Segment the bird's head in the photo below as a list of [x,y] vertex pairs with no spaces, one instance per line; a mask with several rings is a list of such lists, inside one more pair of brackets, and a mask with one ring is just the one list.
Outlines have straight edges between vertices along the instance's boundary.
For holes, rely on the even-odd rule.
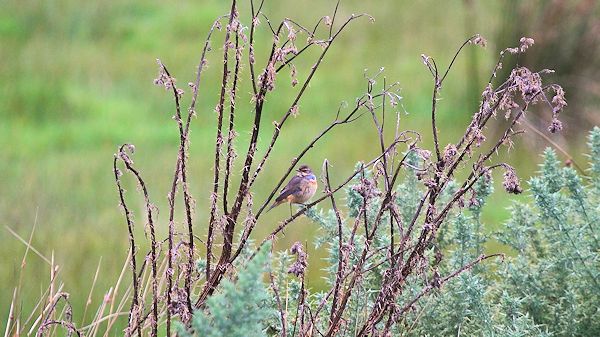
[[306,165],[301,165],[298,170],[299,175],[304,176],[310,175],[312,174],[312,170]]

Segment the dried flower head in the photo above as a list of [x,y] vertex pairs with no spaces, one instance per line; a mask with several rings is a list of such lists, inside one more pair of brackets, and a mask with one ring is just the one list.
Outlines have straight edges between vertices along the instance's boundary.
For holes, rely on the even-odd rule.
[[553,118],[551,123],[548,128],[548,130],[552,133],[560,132],[563,128],[562,122],[555,117],[556,118]]
[[430,159],[431,155],[431,151],[419,148],[416,148],[416,152],[422,159],[426,161]]
[[567,106],[567,102],[565,98],[565,93],[562,87],[558,85],[554,85],[551,87],[555,90],[555,94],[552,99],[553,111],[554,115],[560,112]]
[[288,31],[288,35],[287,38],[292,42],[296,40],[296,33],[292,26],[286,21],[285,23],[284,23]]
[[393,107],[396,107],[399,103],[399,102],[402,98],[402,96],[392,92],[388,92],[386,93],[389,98],[390,105]]
[[269,63],[263,74],[260,75],[259,80],[260,85],[264,86],[268,91],[270,91],[274,90],[275,86],[275,82],[276,70],[274,64],[274,62],[269,62]]
[[518,90],[521,92],[522,98],[525,102],[533,102],[539,95],[542,90],[542,83],[541,76],[537,73],[532,73],[528,68],[520,67],[515,69],[511,72],[511,76]]
[[507,120],[510,116],[513,109],[515,109],[519,108],[519,107],[518,103],[514,101],[514,97],[512,93],[513,92],[507,91],[502,97],[499,102],[498,109],[501,111],[505,111],[505,117]]
[[250,45],[249,50],[249,61],[251,65],[255,64],[255,60],[254,49],[253,45]]
[[488,41],[479,34],[477,34],[470,42],[474,44],[482,47],[486,47]]
[[297,117],[299,114],[299,109],[298,105],[294,105],[290,110],[290,114],[294,117]]
[[291,67],[290,75],[292,80],[291,83],[292,87],[295,87],[298,83],[297,74],[297,70],[295,66],[295,65],[292,64]]
[[458,152],[456,146],[453,144],[451,143],[447,145],[444,150],[443,157],[444,162],[447,163],[451,162]]
[[379,196],[381,195],[381,191],[378,189],[373,181],[366,178],[361,178],[360,183],[355,185],[351,186],[351,190],[352,189],[361,195],[363,198],[368,199]]
[[175,85],[176,79],[168,75],[163,65],[159,59],[157,59],[157,62],[159,66],[159,70],[158,77],[152,82],[156,85],[160,86],[164,86],[165,90],[169,90],[170,89]]
[[515,172],[514,168],[508,165],[504,165],[505,170],[503,183],[503,185],[505,189],[508,193],[518,194],[522,193],[522,189],[520,186],[519,179]]
[[519,45],[520,52],[524,52],[535,43],[534,39],[527,37],[522,37],[519,42],[520,42],[520,47]]
[[479,148],[482,144],[486,139],[486,138],[481,129],[476,129],[478,130],[475,130],[473,137],[475,144]]
[[430,64],[430,58],[431,60],[430,56],[424,55],[426,54],[421,54],[421,58],[424,65],[425,64],[427,66],[431,65]]
[[297,241],[292,246],[290,250],[291,253],[297,255],[296,260],[288,270],[288,273],[293,274],[297,277],[304,274],[308,264],[307,259],[307,255],[304,251],[303,247],[301,243]]

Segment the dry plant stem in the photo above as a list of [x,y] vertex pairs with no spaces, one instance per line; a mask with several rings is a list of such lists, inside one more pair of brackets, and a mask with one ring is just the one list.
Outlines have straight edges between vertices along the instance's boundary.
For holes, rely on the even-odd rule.
[[296,336],[296,330],[299,322],[300,325],[299,330],[299,336],[303,336],[305,331],[303,323],[304,319],[305,301],[305,274],[300,274],[301,282],[301,288],[298,296],[299,296],[297,303],[296,313],[292,335],[292,336]]
[[[344,312],[352,291],[356,284],[358,279],[364,274],[362,269],[367,259],[371,244],[377,230],[381,217],[392,199],[393,194],[391,188],[387,190],[376,217],[372,224],[372,228],[370,232],[368,230],[368,226],[366,226],[367,231],[366,234],[365,246],[360,257],[353,270],[353,276],[346,287],[346,290],[341,297],[339,307],[336,313],[332,316],[333,318],[326,334],[326,336],[333,336],[337,333]],[[413,150],[414,142],[401,160],[400,160],[391,180],[390,186],[394,186],[395,181],[408,155]],[[364,195],[363,198],[367,198]]]
[[[282,328],[281,337],[286,337],[287,336],[286,329],[287,326],[286,313],[281,303],[281,299],[279,293],[278,288],[275,282],[273,274],[270,270],[269,272],[269,276],[271,288],[272,289],[275,296],[276,301],[278,310],[281,318]],[[272,253],[272,247],[271,245],[271,255]],[[292,336],[294,335],[293,333]]]
[[256,23],[258,20],[258,15],[260,14],[262,7],[264,3],[264,0],[261,0],[260,5],[256,11],[254,5],[254,0],[250,0],[251,10],[251,19],[249,39],[249,50],[248,61],[250,70],[252,87],[253,88],[253,92],[256,97],[257,93],[258,95],[255,75],[254,60],[254,35],[256,27]]
[[[32,240],[37,226],[38,214],[39,208],[37,209],[32,229],[29,238],[27,242],[23,241],[26,247],[26,249],[21,262],[18,281],[17,285],[13,291],[13,296],[12,298],[8,316],[4,336],[8,337],[10,333],[12,335],[19,335],[20,333],[19,329],[20,319],[15,318],[21,314],[15,314],[21,311],[18,304],[16,304],[17,298],[21,298],[21,292],[26,264],[27,258],[31,249],[32,251]],[[37,306],[32,310],[32,314],[36,311],[39,304],[39,301]],[[5,227],[12,232],[7,226]],[[42,295],[42,298],[46,295]]]
[[[110,315],[113,313],[115,301],[116,301],[116,297],[120,288],[121,283],[123,279],[129,263],[128,258],[129,260],[129,256],[128,256],[124,263],[114,288],[113,296],[109,299],[110,305],[108,315]],[[105,330],[105,336],[107,336],[109,331],[112,326],[114,322],[115,321],[108,321]],[[126,294],[121,295],[126,297]]]
[[[197,100],[202,73],[206,62],[206,55],[210,48],[210,41],[213,33],[218,24],[222,19],[227,17],[227,15],[223,15],[216,20],[212,25],[205,40],[199,64],[198,64],[196,80],[192,89],[193,94],[189,109],[184,131],[180,133],[181,138],[184,138],[185,142],[180,150],[185,151],[188,143],[189,128],[191,123],[191,119],[195,114],[195,107]],[[189,251],[193,253],[193,235],[190,210],[189,204],[191,200],[187,195],[187,183],[185,175],[185,165],[180,168],[183,171],[182,176],[184,187],[184,200],[186,203],[186,215],[188,222],[188,231],[190,246]],[[188,268],[191,268],[188,275],[191,277],[191,269],[193,269],[193,255],[189,255]],[[189,296],[191,292],[191,289],[187,288],[188,300],[188,310],[191,310],[191,301]],[[180,156],[180,160],[188,158],[184,155]],[[207,268],[207,279],[209,271],[211,268]],[[211,245],[207,245],[207,247],[211,247]],[[212,238],[209,234],[209,239]],[[208,256],[211,256],[210,251]],[[173,179],[176,180],[177,176]]]
[[[14,311],[15,309],[15,305],[17,294],[17,288],[13,289],[13,294],[6,324],[5,332],[4,337],[8,337],[9,335],[9,331],[12,331],[11,327],[15,319]],[[14,335],[18,334],[18,330],[16,334]]]
[[[190,105],[183,135],[185,135],[186,145],[188,140],[189,128],[191,123],[191,119],[195,114],[195,107],[197,100],[202,73],[206,62],[206,55],[209,49],[211,37],[218,24],[225,16],[221,16],[213,23],[205,40],[200,61],[198,65],[195,83],[192,88],[192,97]],[[174,195],[176,191],[177,183],[179,177],[181,154],[180,154],[178,158],[171,191],[171,197],[173,201],[169,200],[170,205],[169,226],[169,258],[172,259],[171,250],[173,247],[172,236],[174,232],[174,228],[170,228],[175,225],[172,222],[174,218]],[[168,288],[168,296],[170,301],[172,287],[172,282]],[[170,312],[167,312],[167,325],[169,325]],[[188,226],[188,231],[191,236],[192,233],[191,226]],[[209,268],[207,268],[207,277],[209,272]],[[171,283],[172,281],[172,276],[169,276]],[[210,249],[211,244],[206,246]],[[211,255],[209,250],[208,256],[212,256]],[[172,261],[169,268],[172,268]],[[207,264],[209,264],[209,260],[207,258]],[[212,238],[209,234],[209,239]],[[194,241],[191,238],[190,242]],[[167,333],[169,330],[167,326]]]
[[[415,269],[417,257],[422,256],[426,246],[432,242],[439,227],[456,201],[466,193],[485,173],[494,168],[507,165],[503,163],[486,168],[484,164],[509,138],[519,133],[511,130],[520,119],[526,110],[530,102],[534,101],[536,95],[543,94],[544,88],[536,93],[514,117],[502,136],[490,150],[479,158],[473,166],[473,170],[461,187],[453,196],[451,200],[444,208],[442,212],[435,214],[435,206],[437,198],[450,180],[453,171],[464,159],[465,154],[469,152],[474,140],[474,136],[467,142],[461,154],[454,162],[444,177],[444,161],[439,157],[435,169],[434,185],[428,188],[428,205],[425,217],[425,224],[415,247],[401,268],[396,271],[392,268],[388,274],[396,276],[399,271],[399,277],[394,277],[385,281],[379,294],[373,309],[368,319],[361,329],[360,336],[365,336],[371,332],[373,328],[385,315],[388,310],[394,310],[393,300],[401,289],[405,279]],[[486,115],[477,115],[465,133],[469,134],[475,127],[482,129],[492,115],[494,108]],[[434,79],[437,87],[438,83],[437,69],[433,61],[427,58],[427,64],[434,75]],[[420,212],[424,203],[423,201],[413,219],[413,224]],[[469,137],[465,134],[459,143],[461,144]],[[433,129],[435,143],[435,123]],[[434,90],[434,98],[438,90]]]
[[[265,96],[267,92],[267,82],[265,79],[262,84],[260,89],[255,97],[255,116],[252,133],[243,168],[242,177],[235,201],[231,210],[227,215],[225,229],[223,235],[223,245],[221,254],[215,274],[208,279],[204,288],[195,306],[200,306],[213,291],[219,283],[227,267],[231,262],[231,257],[234,231],[236,222],[241,210],[242,203],[248,192],[251,186],[250,181],[250,172],[257,146],[258,136],[260,129],[261,119]],[[302,96],[328,50],[336,36],[343,30],[348,23],[362,15],[350,17],[329,41],[315,64],[312,68],[304,84],[293,103],[284,116],[276,128],[275,134],[265,156],[266,159],[273,146],[281,127],[285,121],[291,114],[292,109],[298,102]],[[263,74],[263,79],[267,74],[268,65],[274,62],[274,54],[276,43],[274,42],[272,48],[271,53]],[[281,23],[276,34],[278,35],[284,23]],[[235,6],[235,0],[232,7],[232,13]],[[261,166],[257,167],[258,172]],[[243,248],[242,244],[239,248]]]
[[[385,127],[386,102],[387,98],[387,90],[390,90],[386,86],[386,80],[384,76],[383,83],[383,92],[381,108],[382,108],[382,120],[381,125],[374,110],[370,108],[371,115],[378,134],[380,148],[383,153],[385,146],[385,137],[384,133]],[[388,173],[388,156],[384,155],[382,159],[382,164],[384,177],[385,189],[390,190],[390,176]],[[390,215],[390,237],[389,256],[394,256],[394,230],[392,212],[391,207],[389,211]],[[368,91],[371,102],[372,100],[371,93],[373,89],[374,79],[368,80]],[[393,169],[393,160],[392,165],[391,169]]]
[[[333,293],[335,289],[335,287],[329,289],[326,295],[324,296],[316,310],[311,316],[311,320],[314,324],[315,320],[315,317],[317,317]],[[395,256],[386,258],[374,264],[368,268],[362,271],[362,275],[366,274],[377,268],[383,264],[391,261],[399,256],[404,252],[398,251]],[[354,269],[342,275],[340,283],[343,284],[350,276],[354,275]],[[348,264],[348,260],[349,256],[345,256],[345,259],[343,263],[344,267]],[[375,252],[367,256],[364,260],[368,260],[374,256]],[[404,250],[412,249],[414,247],[409,247]],[[358,226],[358,223],[355,224],[355,230]],[[380,248],[377,252],[383,249],[388,249],[386,248]],[[338,303],[335,300],[334,303]]]
[[551,144],[569,160],[570,160],[574,167],[576,168],[580,175],[584,176],[588,176],[588,174],[585,169],[584,169],[579,165],[569,152],[541,131],[534,125],[529,122],[526,118],[523,118],[522,121],[526,126],[550,144]]
[[[363,107],[366,102],[363,97],[357,101],[357,104],[353,110],[343,119],[339,119],[340,110],[339,109],[335,120],[309,143],[293,160],[285,173],[271,192],[270,195],[261,206],[255,217],[257,219],[259,218],[277,191],[292,171],[296,165],[304,156],[308,151],[314,147],[317,142],[334,128],[339,125],[350,123],[356,120],[361,115],[357,116],[356,115],[362,106]],[[241,252],[247,241],[256,223],[256,220],[251,226],[245,229],[241,237],[240,243],[236,251],[232,256],[230,262],[233,262]],[[258,171],[256,171],[251,182],[252,184],[257,176]],[[264,157],[262,162],[266,161],[266,157]],[[261,163],[259,167],[263,164]]]
[[[354,247],[354,239],[356,231],[360,223],[361,216],[364,212],[364,208],[360,209],[355,221],[353,227],[348,243],[349,247]],[[311,317],[311,321],[315,322],[315,317],[317,317],[320,312],[324,307],[329,297],[331,296],[335,289],[335,287],[330,289],[324,298],[323,298],[314,314]],[[350,254],[346,254],[344,257],[343,265],[346,266],[349,260]],[[342,285],[350,274],[351,273],[346,273],[343,278],[340,282]],[[337,300],[334,300],[334,304],[338,302]],[[364,174],[364,170],[362,173]]]
[[[174,225],[175,196],[182,166],[182,159],[184,155],[188,141],[187,140],[191,119],[195,114],[195,107],[197,100],[202,71],[206,62],[206,55],[209,49],[210,40],[213,32],[219,22],[223,17],[219,17],[212,25],[205,40],[199,64],[198,65],[195,82],[192,87],[192,97],[185,126],[185,130],[180,129],[180,136],[184,141],[183,143],[184,147],[181,147],[181,142],[170,194],[168,195],[169,209],[168,257],[168,267],[167,272],[173,271],[173,260],[172,251],[173,247]],[[172,297],[172,273],[167,276],[167,308],[170,305]],[[172,87],[177,107],[177,112],[176,116],[178,124],[181,126],[181,119],[179,99],[176,88]],[[170,336],[171,313],[167,310],[166,315],[166,325],[167,335]],[[191,221],[188,221],[188,233],[191,241],[193,245],[193,233],[191,225]],[[191,310],[191,302],[189,298],[190,291],[189,287],[186,287],[188,296],[188,310]],[[189,214],[187,204],[186,206],[186,216]],[[184,195],[184,200],[189,201],[189,198]],[[168,72],[161,63],[161,67],[168,73]],[[187,195],[187,187],[185,187],[185,192]],[[187,255],[193,256],[191,253]],[[192,269],[194,264],[191,264]]]
[[125,151],[125,148],[130,148],[130,144],[123,144],[119,150],[119,157],[123,162],[128,171],[134,175],[139,185],[141,186],[145,202],[146,213],[149,229],[150,227],[151,249],[150,255],[152,272],[152,306],[151,335],[155,337],[157,336],[158,308],[158,297],[157,274],[157,269],[156,260],[157,256],[156,251],[157,245],[154,224],[152,214],[152,209],[146,185],[139,172],[133,167],[133,163]]
[[[376,302],[367,322],[362,326],[360,336],[365,336],[370,333],[374,325],[378,323],[384,316],[387,310],[391,308],[391,301],[396,298],[397,293],[404,282],[405,278],[412,272],[415,266],[417,257],[422,255],[428,243],[434,238],[437,228],[442,223],[434,220],[431,224],[432,230],[425,225],[416,244],[400,270],[400,277],[391,277],[387,279],[381,289]],[[464,183],[470,182],[467,186],[463,186],[447,206],[448,211],[457,199],[469,190],[468,189],[485,173],[481,172],[477,177],[469,182],[468,180]],[[429,195],[430,204],[435,202],[439,192],[433,193],[430,188],[426,193],[413,219],[416,221],[427,195]],[[432,208],[428,207],[425,221],[433,221]],[[396,275],[395,271],[391,270],[386,275]],[[427,240],[430,233],[429,239]]]
[[207,287],[211,275],[212,245],[213,245],[215,221],[217,216],[217,201],[219,188],[221,149],[223,141],[222,134],[222,128],[225,96],[229,73],[228,68],[228,56],[229,44],[232,26],[236,13],[236,0],[233,0],[231,5],[224,43],[223,60],[223,73],[221,87],[221,91],[218,104],[216,109],[217,115],[217,130],[215,146],[214,172],[213,185],[213,193],[211,197],[211,206],[207,242],[207,262],[206,273]]
[[[257,99],[256,97],[255,116],[252,134],[247,153],[239,189],[233,206],[231,211],[226,214],[226,222],[223,234],[223,244],[221,254],[214,273],[208,278],[202,291],[196,303],[196,307],[200,307],[204,302],[214,291],[221,280],[229,262],[232,248],[234,231],[236,222],[241,210],[243,200],[247,193],[249,172],[257,145],[263,104],[266,93],[266,80],[261,87]],[[211,222],[209,225],[209,241],[212,242],[211,233],[214,219],[211,215]],[[275,45],[274,43],[268,62],[272,62]],[[216,180],[215,188],[218,188],[218,177]],[[213,195],[212,199],[216,203],[216,195]],[[216,160],[218,160],[219,154],[217,151]],[[225,80],[225,76],[223,86],[226,85]],[[217,142],[222,141],[217,138]],[[216,204],[214,206],[216,212]]]
[[390,333],[389,331],[391,327],[393,324],[393,317],[395,313],[396,307],[393,307],[390,312],[382,333],[383,336],[390,335]]
[[[172,301],[173,279],[173,239],[175,231],[174,217],[175,209],[175,196],[177,189],[177,185],[179,180],[182,163],[181,152],[181,147],[180,147],[177,161],[170,193],[168,194],[169,212],[168,237],[167,268],[167,278],[166,301],[167,308],[166,319],[166,328],[167,336],[170,336],[171,328],[171,314],[169,307]],[[177,123],[181,125],[181,119],[179,105],[179,98],[176,91],[175,85],[173,85],[174,91],[175,89],[174,95],[176,102],[176,115]],[[161,66],[168,75],[170,76],[167,69],[161,63]]]
[[[170,211],[169,218],[169,244],[168,261],[170,264],[167,270],[168,287],[167,292],[169,299],[171,298],[172,284],[172,254],[171,250],[173,247],[174,223],[173,221],[175,204],[174,200],[177,187],[177,182],[180,176],[182,186],[187,226],[188,230],[188,247],[186,277],[184,284],[188,312],[192,313],[191,292],[191,283],[194,266],[194,238],[192,222],[191,197],[189,193],[187,182],[187,170],[186,166],[187,162],[188,133],[189,129],[191,111],[189,114],[186,125],[184,127],[181,113],[180,96],[174,80],[171,87],[176,107],[175,119],[178,125],[180,140],[178,157],[169,200]],[[167,334],[170,335],[170,313],[167,309]],[[164,64],[160,64],[167,76],[172,77]],[[168,301],[166,306],[170,306],[170,301]]]
[[[343,292],[337,311],[331,314],[332,319],[325,336],[334,336],[338,331],[341,320],[352,291],[361,275],[363,275],[363,264],[367,261],[371,243],[375,234],[381,217],[391,199],[392,195],[391,189],[388,189],[382,203],[376,218],[373,222],[373,227],[370,232],[367,223],[366,212],[363,212],[366,234],[365,246],[358,261],[352,270],[353,276]],[[404,157],[399,163],[397,168],[391,181],[392,187],[395,180],[396,179],[406,157],[410,151],[408,151]],[[363,209],[366,209],[368,195],[366,193],[363,197]],[[382,154],[385,155],[387,151]]]
[[[327,43],[316,62],[312,67],[310,72],[302,87],[299,91],[296,97],[290,107],[281,119],[276,123],[274,132],[272,138],[265,154],[257,167],[249,186],[251,186],[262,169],[268,158],[278,138],[283,126],[291,114],[293,109],[299,102],[306,90],[311,80],[312,79],[332,44],[339,35],[351,21],[365,15],[353,15],[339,28],[337,32],[326,41]],[[258,218],[268,203],[273,197],[287,176],[287,174],[274,190],[275,190],[257,213],[257,218]]]
[[166,302],[167,309],[166,326],[167,336],[170,336],[171,326],[171,313],[169,309],[172,301],[173,279],[173,239],[175,231],[174,217],[175,207],[175,195],[177,188],[177,184],[180,168],[180,162],[178,158],[171,190],[168,196],[169,208],[168,242],[167,263],[167,279]]
[[67,328],[67,336],[72,336],[70,335],[74,332],[77,336],[81,336],[81,334],[79,330],[75,328],[74,324],[70,322],[61,320],[51,320],[43,323],[38,332],[36,335],[41,337],[45,334],[42,332],[48,329],[52,326],[63,326],[66,330]]
[[[47,310],[46,319],[44,319],[37,331],[36,336],[39,337],[43,336],[46,331],[51,327],[58,326],[62,326],[66,328],[68,332],[66,336],[71,336],[74,331],[79,337],[81,335],[79,331],[72,322],[72,307],[68,299],[68,294],[63,292],[57,292],[50,300]],[[53,315],[58,304],[62,299],[65,303],[64,312],[61,317],[65,316],[65,320],[53,319],[51,318]]]
[[[31,335],[35,329],[35,328],[39,322],[40,323],[42,319],[42,317],[47,307],[48,306],[44,306],[46,296],[48,295],[50,288],[51,287],[47,287],[45,291],[42,294],[42,296],[35,306],[31,313],[23,325],[24,329],[35,316],[36,318],[36,313],[40,308],[40,313],[34,321],[31,326],[30,329],[27,333],[27,335]],[[22,333],[25,330],[21,330]]]
[[[304,207],[299,210],[295,213],[289,218],[281,222],[277,228],[273,231],[263,240],[259,246],[260,248],[265,243],[273,238],[278,234],[288,225],[301,215],[305,213],[311,208],[322,201],[330,197],[331,195],[336,193],[348,184],[356,176],[364,171],[364,169],[370,167],[380,160],[382,156],[392,150],[397,144],[401,142],[405,142],[407,140],[396,140],[388,147],[384,153],[378,156],[370,162],[365,164],[361,164],[361,167],[348,177],[334,189],[312,202],[304,205]],[[259,251],[257,250],[253,253],[252,257]]]
[[481,254],[478,258],[463,266],[442,279],[434,280],[429,284],[425,287],[422,290],[419,294],[404,306],[398,311],[394,318],[394,324],[407,311],[421,298],[430,292],[434,289],[439,288],[449,281],[451,279],[466,271],[471,269],[477,264],[487,259],[494,257],[500,257],[504,260],[504,254],[495,254],[485,255]]
[[[98,277],[102,260],[102,257],[100,257],[97,267],[90,290],[85,306],[83,315],[81,321],[80,326],[82,326],[85,322],[86,315],[90,304],[92,303],[92,296]],[[132,253],[130,250],[128,258],[132,258]],[[135,277],[135,271],[132,276]]]
[[241,52],[239,44],[239,34],[236,33],[235,40],[235,63],[233,79],[230,95],[230,108],[226,155],[223,194],[223,211],[225,215],[228,210],[228,200],[229,184],[231,173],[232,164],[235,156],[235,153],[233,147],[233,143],[235,136],[234,124],[236,92],[241,62]]
[[[331,312],[331,316],[332,316],[336,309],[339,292],[342,280],[342,276],[344,272],[344,260],[345,260],[342,249],[343,239],[343,224],[338,207],[337,206],[334,195],[330,194],[330,198],[331,202],[336,218],[338,225],[338,263],[335,282],[334,284],[333,297]],[[324,163],[325,183],[325,193],[331,193],[331,184],[329,174],[329,164],[326,159]],[[330,316],[330,320],[334,318]]]
[[438,132],[436,124],[436,115],[437,99],[437,95],[441,87],[441,82],[439,78],[437,67],[434,61],[432,60],[433,67],[434,73],[434,83],[432,97],[431,121],[432,123],[432,131],[434,142],[434,147],[438,162],[441,162],[442,158],[441,157],[440,147],[438,137]]
[[[133,230],[133,226],[134,226],[130,211],[126,204],[124,196],[124,190],[121,185],[120,177],[121,173],[117,167],[117,161],[121,154],[115,154],[113,162],[113,170],[120,200],[120,205],[124,211],[128,229],[130,247],[131,259],[132,282],[133,286],[132,304],[129,313],[128,328],[131,329],[132,322],[132,318],[136,319],[138,328],[140,326],[139,317],[139,280],[137,276],[136,255],[137,250],[135,242],[135,238]],[[139,328],[137,329],[138,337],[141,337],[141,332]],[[119,149],[119,153],[123,150],[123,146]]]
[[441,77],[440,82],[440,87],[441,89],[441,84],[445,79],[455,62],[457,58],[461,52],[463,48],[472,42],[479,35],[474,35],[470,37],[470,38],[463,42],[463,44],[458,48],[453,57],[443,76]]

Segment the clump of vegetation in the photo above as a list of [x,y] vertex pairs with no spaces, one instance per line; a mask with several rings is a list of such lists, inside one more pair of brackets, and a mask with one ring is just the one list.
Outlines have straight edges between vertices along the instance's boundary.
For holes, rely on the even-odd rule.
[[[263,321],[272,314],[272,310],[269,306],[269,295],[266,285],[260,282],[263,273],[269,270],[265,268],[269,262],[270,244],[266,244],[261,250],[248,264],[245,269],[239,272],[234,283],[228,280],[223,282],[222,291],[208,299],[206,305],[206,311],[201,310],[197,311],[192,320],[191,325],[195,333],[200,336],[215,337],[228,336],[233,337],[256,336],[263,334]],[[179,324],[178,336],[191,337],[192,335],[183,324]]]
[[598,247],[600,229],[595,221],[600,215],[597,205],[599,180],[598,159],[594,154],[600,151],[600,128],[595,128],[590,134],[590,170],[585,173],[561,164],[553,150],[547,149],[544,153],[544,161],[539,174],[529,180],[531,199],[528,203],[515,203],[511,208],[511,217],[498,232],[486,235],[480,219],[480,210],[490,192],[490,183],[482,184],[476,188],[478,203],[452,218],[440,242],[440,248],[450,256],[443,263],[443,269],[451,269],[480,254],[487,240],[496,240],[511,248],[503,262],[495,265],[479,265],[438,291],[436,295],[416,306],[410,316],[419,322],[407,330],[403,330],[402,335],[440,335],[561,336],[597,336],[600,326],[595,318],[598,314],[598,283],[600,275]]
[[[499,231],[487,235],[480,216],[488,197],[493,191],[489,176],[475,185],[472,199],[448,218],[431,255],[439,261],[435,268],[438,273],[446,274],[467,265],[469,270],[459,274],[451,281],[434,275],[430,280],[425,274],[407,281],[407,291],[397,302],[407,308],[401,320],[387,332],[394,336],[453,335],[504,336],[587,336],[599,334],[600,324],[594,319],[598,314],[598,280],[600,273],[598,238],[600,231],[595,220],[600,216],[597,201],[600,196],[600,138],[600,128],[595,127],[590,134],[590,168],[587,174],[578,172],[569,166],[563,166],[552,149],[546,149],[540,173],[529,180],[530,201],[512,205],[510,218]],[[285,250],[275,256],[271,273],[272,284],[270,288],[272,303],[259,309],[263,313],[262,330],[251,336],[276,335],[290,336],[310,335],[311,331],[327,327],[332,305],[331,293],[311,292],[304,288],[303,273],[295,274],[297,261]],[[380,289],[382,271],[390,264],[385,254],[376,253],[377,259],[367,265],[356,294],[350,296],[340,329],[336,336],[355,336],[373,304]],[[310,210],[307,215],[323,227],[314,244],[317,248],[328,249],[326,278],[329,285],[335,285],[339,258],[338,241],[338,225],[334,210]],[[404,214],[411,214],[419,201],[413,197],[422,189],[415,174],[408,174],[396,188],[398,195],[394,205]],[[468,264],[483,253],[485,243],[493,238],[511,248],[510,254],[494,264]],[[362,197],[357,192],[363,178],[356,178],[347,189],[346,205],[350,219],[361,213]],[[382,231],[378,234],[376,247],[385,252],[391,240],[388,231]],[[344,231],[345,238],[355,235],[356,248],[364,248],[365,236]],[[431,296],[420,301],[413,301],[429,289],[432,282],[441,283],[431,289]],[[200,310],[193,320],[209,322]],[[281,315],[277,314],[280,301],[287,304]],[[233,307],[245,301],[241,297],[229,303]],[[354,265],[359,257],[350,253],[350,265]],[[414,154],[410,160],[417,166],[418,159]],[[282,323],[287,322],[288,331],[282,329]],[[373,176],[369,170],[366,177],[371,180]],[[240,291],[225,289],[224,293]]]
[[[389,83],[382,71],[366,76],[366,91],[349,106],[342,105],[332,111],[332,122],[305,144],[266,198],[252,193],[264,167],[273,160],[272,151],[295,115],[311,81],[337,38],[356,19],[370,17],[364,14],[339,19],[337,3],[332,15],[323,17],[311,29],[287,18],[275,26],[261,11],[263,2],[250,2],[250,22],[242,23],[236,0],[232,0],[230,12],[215,21],[206,40],[194,82],[189,84],[189,108],[183,109],[186,94],[161,60],[155,84],[165,88],[172,96],[180,142],[171,181],[166,238],[158,238],[159,216],[142,174],[133,161],[134,145],[120,145],[113,161],[114,178],[129,234],[131,283],[116,311],[112,299],[108,317],[101,308],[91,324],[80,328],[72,321],[70,305],[60,313],[54,310],[61,294],[50,286],[51,299],[31,328],[42,334],[59,325],[74,334],[97,332],[101,322],[108,321],[107,333],[119,315],[127,314],[126,336],[173,334],[175,320],[181,335],[377,336],[423,334],[493,334],[502,332],[534,334],[549,330],[554,296],[536,312],[529,313],[531,301],[522,298],[517,287],[499,286],[524,273],[510,263],[515,272],[500,270],[500,277],[480,262],[505,256],[498,254],[486,255],[482,246],[486,240],[480,213],[490,192],[493,171],[501,170],[505,190],[516,195],[524,191],[512,165],[496,161],[496,153],[512,146],[512,139],[522,132],[517,127],[533,104],[547,105],[551,111],[549,132],[561,131],[560,113],[567,104],[561,86],[542,82],[549,70],[534,71],[516,66],[505,79],[496,79],[506,56],[525,53],[535,42],[529,38],[521,38],[517,46],[503,50],[481,95],[481,103],[461,137],[447,144],[441,142],[436,110],[443,85],[462,50],[470,45],[486,46],[484,38],[476,34],[461,45],[447,67],[441,69],[433,57],[422,55],[422,62],[432,75],[431,118],[431,150],[424,146],[422,132],[402,129],[398,83]],[[295,167],[312,148],[320,144],[331,131],[361,118],[368,118],[375,130],[373,141],[379,153],[370,160],[359,163],[352,174],[333,186],[331,164],[325,159],[321,172],[324,193],[280,222],[271,233],[255,242],[250,239],[265,210]],[[194,219],[194,200],[189,191],[188,161],[189,129],[195,113],[212,36],[218,30],[224,30],[221,88],[216,105],[216,127],[210,212],[206,219]],[[548,175],[531,182],[540,215],[513,216],[512,229],[533,228],[538,218],[565,232],[574,244],[587,232],[575,232],[576,220],[570,225],[563,224],[571,213],[586,214],[585,219],[593,233],[594,220],[593,201],[573,170],[561,169],[548,158]],[[305,277],[308,267],[307,248],[297,241],[288,252],[272,252],[274,268],[265,269],[273,241],[302,214],[319,223],[323,230],[314,245],[328,251],[328,291],[314,294],[306,285]],[[267,127],[261,115],[269,97],[281,85],[280,72],[289,69],[292,87],[298,87],[289,107],[272,127],[269,143],[259,152],[259,138]],[[132,205],[125,192],[126,179],[132,179],[141,191],[146,238],[151,249],[142,257]],[[577,251],[577,246],[560,261],[578,264],[582,284],[596,279],[598,273],[591,269],[597,250]],[[252,101],[253,122],[250,130],[243,130],[235,123],[240,99]],[[259,26],[273,33],[266,59],[260,62],[255,46],[255,33]],[[294,62],[316,48],[319,52],[312,67],[305,70],[306,77],[299,78]],[[248,71],[252,92],[249,97],[238,91],[244,69]],[[238,132],[250,131],[247,150],[238,156]],[[553,250],[540,236],[536,260]],[[591,314],[592,307],[584,304],[576,315],[582,321]],[[574,288],[570,305],[589,293]],[[514,233],[506,231],[499,238],[512,247]],[[208,223],[205,238],[197,235],[199,221]],[[179,199],[183,213],[182,224],[176,222],[176,204]],[[492,123],[503,130],[497,137],[486,132]],[[234,164],[241,164],[241,178],[236,181]],[[8,331],[23,332],[10,319]],[[340,205],[339,194],[346,191],[345,208]],[[331,205],[328,211],[316,207],[324,201]],[[269,286],[261,284],[262,274],[268,274]],[[561,196],[564,185],[574,197]],[[520,246],[529,253],[529,243]],[[255,208],[254,199],[263,200]]]

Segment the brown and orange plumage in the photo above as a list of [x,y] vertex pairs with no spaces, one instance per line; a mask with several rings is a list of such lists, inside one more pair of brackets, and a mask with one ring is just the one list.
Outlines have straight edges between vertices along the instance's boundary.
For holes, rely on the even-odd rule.
[[302,165],[298,170],[296,176],[294,176],[282,190],[280,194],[276,199],[269,209],[269,210],[285,202],[290,202],[290,209],[292,204],[303,204],[311,198],[315,193],[318,185],[316,177],[312,172],[312,170],[306,165]]

